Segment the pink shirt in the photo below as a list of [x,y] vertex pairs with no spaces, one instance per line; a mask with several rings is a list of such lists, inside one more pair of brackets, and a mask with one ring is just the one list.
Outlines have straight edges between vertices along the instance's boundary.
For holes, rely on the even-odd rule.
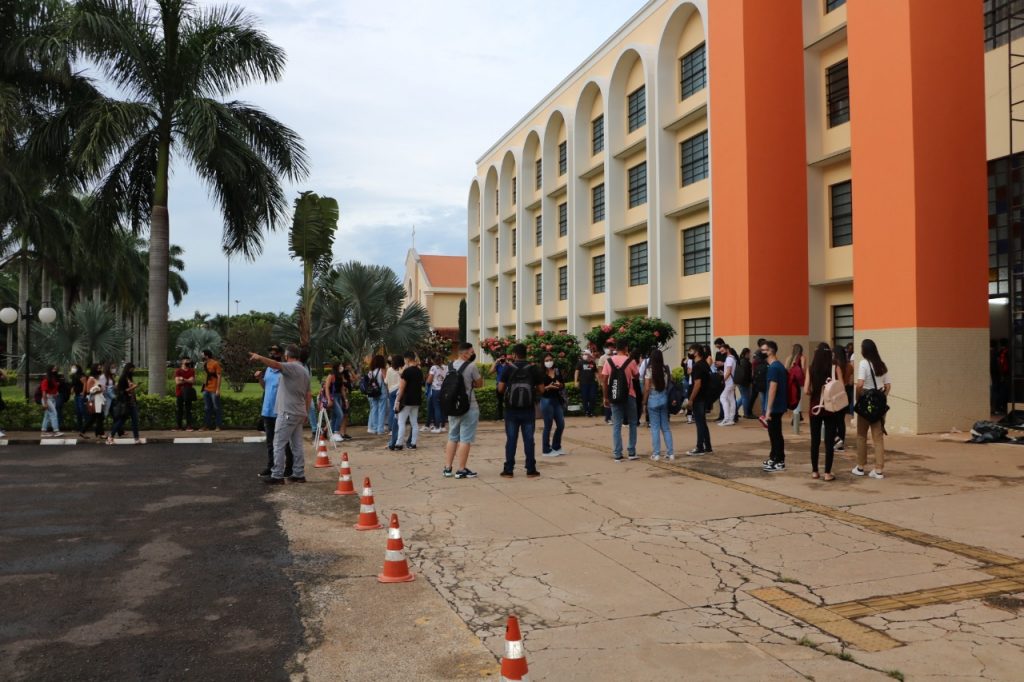
[[[639,373],[639,369],[636,362],[632,362],[625,368],[625,372],[629,387],[629,395],[636,398],[634,379],[638,377]],[[629,355],[621,355],[617,354],[609,358],[603,367],[602,372],[603,376],[610,377],[613,363],[616,367],[620,367],[629,359]]]

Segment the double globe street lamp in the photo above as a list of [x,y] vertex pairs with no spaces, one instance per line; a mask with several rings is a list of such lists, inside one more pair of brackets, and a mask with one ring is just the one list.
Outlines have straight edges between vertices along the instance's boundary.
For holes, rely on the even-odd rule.
[[25,330],[25,356],[24,365],[25,385],[24,389],[26,402],[30,402],[29,360],[31,349],[30,339],[31,329],[31,319],[37,315],[40,323],[48,325],[57,320],[57,311],[51,307],[45,306],[37,311],[33,309],[31,302],[26,302],[26,311],[22,311],[15,307],[6,307],[0,310],[0,322],[8,325],[15,324],[19,319],[29,321]]

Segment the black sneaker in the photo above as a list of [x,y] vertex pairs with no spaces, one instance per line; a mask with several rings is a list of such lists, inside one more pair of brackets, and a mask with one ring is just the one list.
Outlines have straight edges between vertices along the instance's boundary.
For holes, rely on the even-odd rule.
[[271,475],[271,469],[267,468],[258,474],[258,477],[263,478],[270,477]]
[[451,467],[445,467],[442,472],[443,477],[447,478],[453,476],[453,472]]
[[614,461],[617,463],[621,463],[625,459],[621,456],[617,456],[619,457],[613,457],[613,461]]
[[292,470],[288,469],[286,469],[283,474],[283,478],[288,478],[292,476]]
[[417,449],[417,445],[413,444],[411,444],[405,447],[410,450],[415,450]]
[[285,482],[284,478],[278,478],[268,477],[263,479],[263,482],[268,485],[283,485]]
[[526,476],[529,478],[535,478],[540,476],[540,472],[535,470],[533,471],[527,471]]
[[353,439],[353,437],[349,435],[345,434],[342,436],[343,441],[349,441]]
[[477,473],[467,468],[457,471],[454,475],[456,479],[473,478],[477,478]]
[[400,445],[396,446],[389,445],[388,444],[387,449],[394,452],[401,451],[403,450],[403,446]]
[[628,460],[632,461],[636,461],[640,458],[639,457],[635,452],[633,453],[628,454]]
[[299,477],[294,476],[290,476],[286,479],[291,483],[304,483],[308,481],[305,476]]
[[685,453],[690,456],[698,456],[706,454],[706,450],[699,448],[695,448],[690,450]]
[[769,467],[763,467],[763,471],[769,473],[784,472],[786,468],[785,462],[773,462]]
[[511,472],[505,471],[503,470],[500,474],[501,477],[510,478],[512,478],[514,474]]

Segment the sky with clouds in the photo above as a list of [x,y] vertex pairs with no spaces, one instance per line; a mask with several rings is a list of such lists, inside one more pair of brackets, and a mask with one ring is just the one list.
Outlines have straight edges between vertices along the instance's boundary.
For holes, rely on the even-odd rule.
[[[288,56],[287,70],[281,83],[248,87],[235,95],[266,110],[303,136],[313,167],[309,180],[285,188],[290,201],[305,188],[338,199],[341,215],[334,256],[336,261],[355,260],[388,265],[401,276],[414,224],[419,252],[464,255],[467,247],[465,206],[476,159],[644,4],[644,0],[520,0],[511,4],[489,0],[392,0],[248,0],[244,5]],[[174,166],[170,194],[171,241],[184,247],[189,294],[180,307],[170,309],[172,318],[191,317],[196,310],[214,314],[227,312],[228,263],[220,248],[221,219],[202,184],[184,164]],[[301,279],[300,267],[287,253],[287,228],[267,236],[263,255],[251,263],[236,258],[231,264],[231,313],[239,310],[291,311]]]

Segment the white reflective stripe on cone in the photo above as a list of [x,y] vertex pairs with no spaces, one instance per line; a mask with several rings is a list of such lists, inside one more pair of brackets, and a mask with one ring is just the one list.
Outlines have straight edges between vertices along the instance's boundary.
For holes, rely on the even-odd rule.
[[372,495],[372,489],[370,488],[364,488],[362,494],[363,497],[371,497]]
[[398,550],[386,550],[385,555],[385,561],[392,562],[405,561],[404,555],[402,551]]
[[501,677],[499,682],[529,682],[529,675],[524,675],[520,678],[514,678],[516,679]]
[[372,505],[361,505],[360,508],[360,513],[374,513],[375,511],[374,506]]
[[340,480],[347,482],[351,482],[351,478],[349,475],[345,474],[340,477]]
[[388,528],[388,539],[401,539],[401,534],[400,529],[396,528]]
[[524,657],[524,649],[522,641],[506,641],[506,651],[505,658],[512,659],[519,659]]

